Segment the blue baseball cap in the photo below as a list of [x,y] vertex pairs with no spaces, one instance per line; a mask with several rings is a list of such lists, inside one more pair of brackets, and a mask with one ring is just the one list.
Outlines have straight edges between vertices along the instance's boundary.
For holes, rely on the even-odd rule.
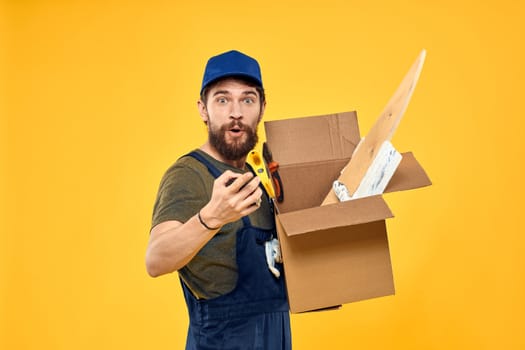
[[236,50],[232,50],[210,58],[207,63],[205,70],[201,88],[201,92],[211,83],[219,79],[234,76],[244,77],[252,80],[261,87],[263,87],[260,67],[257,61],[253,58]]

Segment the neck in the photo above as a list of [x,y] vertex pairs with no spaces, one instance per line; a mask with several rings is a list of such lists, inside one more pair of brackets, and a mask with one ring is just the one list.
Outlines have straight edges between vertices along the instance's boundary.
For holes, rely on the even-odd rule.
[[199,148],[203,151],[205,152],[217,160],[234,167],[240,169],[245,169],[245,166],[246,156],[240,159],[234,160],[230,160],[225,158],[212,146],[207,142]]

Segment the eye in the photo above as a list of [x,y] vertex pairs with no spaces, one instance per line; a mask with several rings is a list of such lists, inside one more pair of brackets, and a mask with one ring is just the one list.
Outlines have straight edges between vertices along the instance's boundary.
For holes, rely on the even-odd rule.
[[242,101],[246,104],[253,104],[255,102],[253,98],[249,97],[246,98]]
[[227,103],[227,99],[224,97],[219,97],[215,100],[220,104],[224,104]]

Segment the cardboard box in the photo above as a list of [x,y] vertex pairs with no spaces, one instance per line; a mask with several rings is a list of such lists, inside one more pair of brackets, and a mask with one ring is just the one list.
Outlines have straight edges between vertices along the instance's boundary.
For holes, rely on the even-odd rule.
[[[334,307],[355,301],[394,294],[394,286],[385,219],[394,217],[381,195],[321,206],[322,202],[343,168],[348,162],[361,138],[355,111],[335,114],[265,122],[267,142],[278,164],[284,191],[284,201],[278,204],[276,218],[278,235],[281,243],[287,288],[291,312],[296,313]],[[411,153],[403,153],[403,159],[385,192],[401,191],[431,185],[429,178]]]

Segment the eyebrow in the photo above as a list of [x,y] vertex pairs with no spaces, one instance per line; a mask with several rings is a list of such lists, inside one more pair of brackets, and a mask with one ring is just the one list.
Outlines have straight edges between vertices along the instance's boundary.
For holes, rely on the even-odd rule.
[[[231,92],[227,90],[219,90],[215,92],[214,91],[213,96],[214,96],[222,94],[231,95]],[[242,95],[255,95],[257,98],[257,93],[254,91],[248,90],[250,91],[244,91],[243,90]]]

